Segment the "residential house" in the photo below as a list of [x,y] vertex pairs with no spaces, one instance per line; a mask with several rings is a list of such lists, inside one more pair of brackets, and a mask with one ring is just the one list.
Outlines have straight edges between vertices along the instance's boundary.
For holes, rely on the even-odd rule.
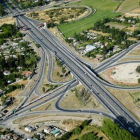
[[54,136],[61,131],[57,128],[55,129],[52,131],[51,130],[51,134],[55,135]]
[[25,131],[31,133],[33,130],[33,128],[29,126],[26,126],[25,129]]
[[31,79],[33,75],[34,74],[30,71],[24,71],[21,75],[29,79]]
[[96,46],[92,45],[86,45],[86,49],[84,51],[85,55],[88,51],[89,52],[93,50],[96,49]]
[[8,70],[6,70],[2,73],[7,76],[8,75],[10,74],[10,71]]
[[51,134],[49,133],[53,130],[48,127],[44,129],[44,132],[48,134]]

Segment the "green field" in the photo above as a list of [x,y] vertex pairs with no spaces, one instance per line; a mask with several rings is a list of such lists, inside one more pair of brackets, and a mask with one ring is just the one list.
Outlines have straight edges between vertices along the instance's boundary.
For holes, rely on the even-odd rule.
[[129,12],[134,9],[138,7],[140,7],[139,4],[140,0],[125,0],[122,4],[118,9],[117,11],[120,12],[124,12],[122,13]]
[[74,33],[79,33],[84,30],[89,29],[87,28],[93,27],[94,23],[97,21],[106,17],[112,17],[118,15],[119,13],[114,12],[120,3],[120,1],[108,0],[81,0],[81,2],[72,3],[75,5],[86,5],[91,7],[91,6],[95,8],[98,11],[95,14],[87,18],[85,18],[75,22],[62,24],[58,26],[58,27],[64,36],[69,37],[74,35]]

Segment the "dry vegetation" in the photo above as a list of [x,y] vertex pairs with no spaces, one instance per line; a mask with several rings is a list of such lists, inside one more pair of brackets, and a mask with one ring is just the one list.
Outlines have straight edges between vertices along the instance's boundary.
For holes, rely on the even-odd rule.
[[33,111],[40,111],[47,110],[51,110],[55,109],[54,104],[56,101],[57,100],[59,99],[55,99],[55,100],[49,102],[38,107],[32,110]]
[[140,109],[137,105],[137,104],[134,103],[134,98],[133,100],[132,95],[136,93],[137,92],[139,92],[139,90],[123,90],[113,89],[106,87],[106,89],[116,97],[118,101],[122,103],[138,120],[140,120],[140,116],[139,118],[140,114]]
[[27,14],[27,16],[28,16],[37,20],[39,20],[43,22],[52,22],[57,24],[73,20],[77,18],[81,18],[80,17],[85,15],[86,13],[87,15],[87,10],[83,7],[78,7],[76,8],[60,8],[48,10],[39,11]]
[[0,19],[0,26],[4,24],[4,23],[9,24],[14,24],[15,23],[15,19],[12,17],[6,17],[8,18],[4,18]]
[[54,63],[54,67],[52,75],[52,79],[55,81],[60,82],[68,81],[72,79],[72,75],[71,75],[69,70],[63,65],[61,66],[57,64],[57,60],[55,58]]
[[66,94],[63,98],[60,104],[61,107],[69,109],[77,109],[82,108],[87,109],[91,108],[103,110],[105,111],[105,109],[95,97],[87,90],[81,85],[78,86],[67,93]]

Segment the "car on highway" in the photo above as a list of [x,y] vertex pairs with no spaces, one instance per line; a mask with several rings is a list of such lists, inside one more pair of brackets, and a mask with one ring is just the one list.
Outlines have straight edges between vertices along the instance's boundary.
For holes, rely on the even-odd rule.
[[128,130],[132,133],[134,133],[134,130],[130,127],[128,127]]
[[99,115],[102,115],[102,113],[99,113]]
[[93,89],[90,89],[91,92],[93,92]]

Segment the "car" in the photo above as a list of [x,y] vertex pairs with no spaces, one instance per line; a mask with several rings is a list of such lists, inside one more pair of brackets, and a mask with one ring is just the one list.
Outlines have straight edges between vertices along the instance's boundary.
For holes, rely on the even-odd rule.
[[128,127],[128,130],[132,133],[134,133],[134,130],[130,127]]
[[90,89],[91,92],[93,92],[93,89]]

